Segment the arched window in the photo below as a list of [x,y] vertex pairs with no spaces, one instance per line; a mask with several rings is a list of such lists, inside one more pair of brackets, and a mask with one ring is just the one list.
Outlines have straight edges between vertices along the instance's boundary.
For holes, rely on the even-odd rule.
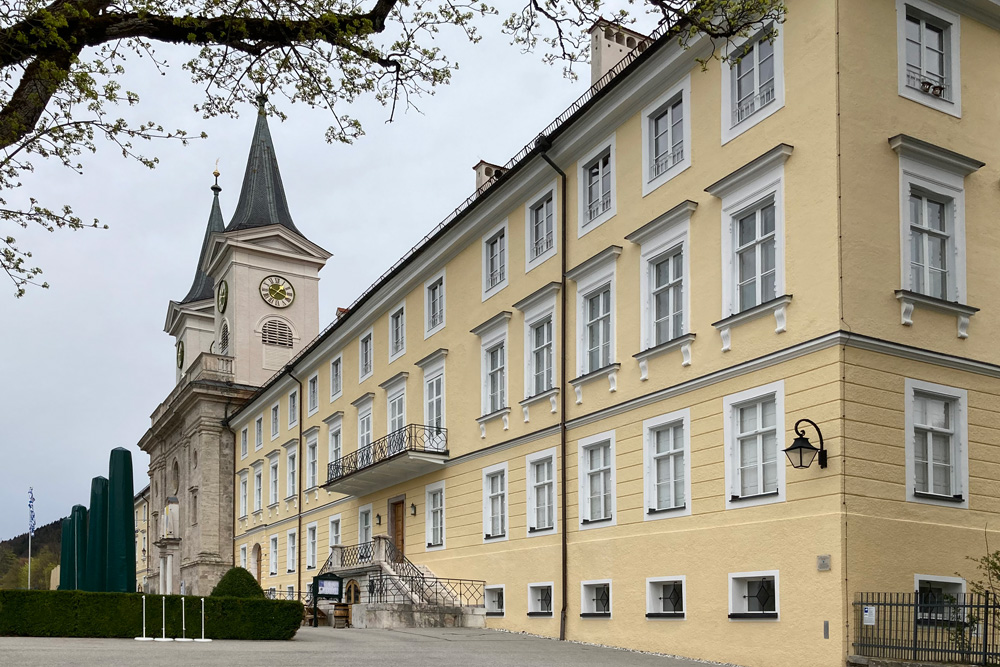
[[292,332],[288,325],[279,320],[273,319],[264,323],[262,330],[262,342],[266,345],[271,345],[290,348],[293,347],[293,337]]
[[229,350],[229,338],[230,338],[228,322],[224,321],[222,325],[220,336],[220,354],[223,356],[228,356]]

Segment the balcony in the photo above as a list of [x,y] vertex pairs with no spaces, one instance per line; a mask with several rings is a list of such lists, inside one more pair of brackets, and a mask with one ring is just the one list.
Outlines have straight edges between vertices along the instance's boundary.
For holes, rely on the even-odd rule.
[[324,487],[329,491],[359,496],[426,474],[440,468],[448,459],[447,430],[443,428],[411,424],[391,433],[367,446],[333,461],[328,466],[328,479]]

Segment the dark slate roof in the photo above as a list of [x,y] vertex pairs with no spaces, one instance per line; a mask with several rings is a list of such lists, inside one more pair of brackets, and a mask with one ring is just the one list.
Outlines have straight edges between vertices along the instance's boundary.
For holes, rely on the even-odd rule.
[[199,258],[194,280],[188,293],[180,303],[187,303],[214,298],[214,290],[211,278],[203,271],[202,267],[209,251],[209,245],[213,234],[223,232],[225,227],[219,200],[220,187],[217,183],[211,187],[214,193],[212,206]]
[[267,226],[276,224],[281,225],[301,236],[291,218],[264,109],[266,98],[260,97],[256,127],[251,146],[241,192],[234,214],[226,230],[226,232]]

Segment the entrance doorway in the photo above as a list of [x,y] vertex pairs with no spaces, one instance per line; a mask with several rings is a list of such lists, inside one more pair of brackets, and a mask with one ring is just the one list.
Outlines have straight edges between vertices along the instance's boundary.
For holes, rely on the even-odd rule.
[[259,544],[255,544],[251,553],[251,557],[250,570],[257,582],[260,583],[261,575],[261,548]]
[[405,531],[405,514],[404,509],[405,497],[400,497],[389,500],[389,536],[392,540],[400,557],[405,553],[404,537]]

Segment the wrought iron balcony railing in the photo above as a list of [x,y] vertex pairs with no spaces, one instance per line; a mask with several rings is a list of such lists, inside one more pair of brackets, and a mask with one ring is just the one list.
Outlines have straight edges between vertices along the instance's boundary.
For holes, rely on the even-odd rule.
[[411,424],[391,433],[367,446],[346,455],[328,464],[328,484],[349,475],[407,452],[447,453],[447,429],[439,427]]
[[485,607],[485,581],[392,575],[382,572],[375,572],[368,576],[367,603],[425,604],[458,607]]

